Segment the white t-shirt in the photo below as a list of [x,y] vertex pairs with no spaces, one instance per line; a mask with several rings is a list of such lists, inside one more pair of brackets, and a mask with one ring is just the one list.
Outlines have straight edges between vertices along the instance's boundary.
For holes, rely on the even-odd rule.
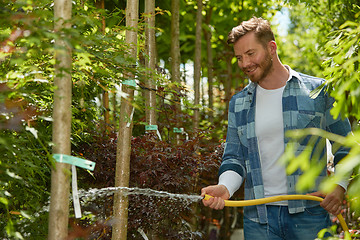
[[264,196],[268,197],[287,194],[287,180],[285,166],[278,163],[278,160],[284,152],[284,133],[283,120],[282,101],[282,97],[285,86],[277,89],[269,90],[265,89],[258,85],[256,92],[255,130],[258,142],[264,188]]

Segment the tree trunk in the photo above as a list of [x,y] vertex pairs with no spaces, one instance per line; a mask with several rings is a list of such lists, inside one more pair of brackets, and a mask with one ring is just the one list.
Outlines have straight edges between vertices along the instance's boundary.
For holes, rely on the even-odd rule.
[[103,96],[102,95],[103,99],[104,116],[104,125],[105,123],[104,130],[106,131],[110,129],[110,114],[109,97],[109,92],[105,90],[104,89]]
[[145,95],[146,117],[146,122],[150,125],[157,125],[156,110],[156,94],[155,90],[156,86],[154,78],[152,76],[155,71],[156,57],[156,52],[155,29],[155,0],[145,0],[145,13],[147,16],[145,20],[147,25],[145,31],[145,51],[146,49],[145,68],[149,69],[145,84],[146,89],[145,90]]
[[[199,128],[200,114],[199,108],[200,102],[200,90],[201,68],[201,47],[202,15],[202,9],[203,7],[202,0],[197,0],[196,24],[195,39],[195,45],[194,68],[194,103],[195,107],[194,110],[194,114],[193,131],[195,132]],[[193,231],[196,231],[197,227],[197,218],[193,217],[191,221]],[[195,188],[197,185],[199,176],[200,175],[196,174],[195,179]],[[197,205],[193,205],[192,209],[195,214],[197,211]]]
[[194,131],[199,128],[200,112],[199,113],[200,97],[200,89],[201,67],[201,45],[202,13],[202,6],[203,8],[202,0],[197,0],[196,26],[196,30],[195,35],[196,36],[195,43],[195,47],[194,68],[194,91],[195,97],[194,102],[195,106],[194,113],[194,120],[193,124]]
[[[102,96],[103,102],[104,120],[104,129],[105,131],[110,129],[110,116],[109,97],[109,92],[105,90],[104,91]],[[95,1],[95,6],[99,9],[105,9],[105,0],[99,0]],[[106,26],[105,18],[104,15],[101,19],[102,24],[101,31],[104,35]]]
[[[66,40],[62,38],[61,33],[55,43],[55,76],[54,81],[55,89],[54,93],[53,128],[53,141],[54,145],[53,150],[53,154],[60,154],[71,155],[71,144],[70,140],[71,128],[71,96],[72,92],[71,71],[72,51]],[[56,162],[54,167],[51,172],[51,195],[50,206],[48,239],[53,240],[66,239],[68,232],[69,199],[70,179],[70,164]],[[72,6],[70,0],[55,0],[54,4],[55,32],[62,32],[62,28],[70,28],[71,24],[66,21],[71,19]]]
[[[122,98],[120,112],[119,129],[117,145],[116,161],[115,186],[118,187],[129,187],[130,169],[131,140],[132,134],[132,120],[133,108],[132,103],[134,96],[134,89],[127,85],[122,84],[122,92],[126,93],[128,97],[126,98]],[[117,191],[114,196],[114,214],[115,222],[112,229],[112,240],[123,240],[127,239],[128,208],[128,198],[123,195],[121,191]],[[126,25],[130,30],[126,30],[126,43],[130,45],[129,57],[135,62],[137,51],[137,28],[138,22],[139,0],[127,0],[126,17]],[[127,74],[129,80],[134,80],[134,76]]]
[[112,104],[113,118],[113,122],[114,124],[113,129],[117,129],[117,124],[116,124],[118,120],[117,115],[117,98],[116,93],[115,91],[112,95]]
[[225,98],[226,108],[224,114],[224,119],[228,119],[228,114],[229,103],[231,96],[232,77],[232,65],[231,60],[232,60],[231,56],[233,56],[232,53],[228,52],[230,53],[226,55],[232,55],[230,56],[226,56],[226,62],[227,70],[226,79],[224,79],[225,87]]
[[213,125],[214,121],[214,113],[213,108],[214,110],[213,101],[214,103],[213,96],[213,57],[211,43],[211,36],[212,38],[210,21],[212,15],[213,7],[210,6],[210,7],[207,12],[206,16],[205,23],[208,27],[204,32],[206,42],[207,50],[207,57],[208,87],[208,103],[209,112],[208,114],[209,120]]
[[[103,9],[104,11],[105,7],[105,0],[96,0],[95,3],[96,8],[101,9]],[[105,29],[106,25],[105,21],[105,17],[103,16],[101,19],[102,25],[101,32],[104,33],[105,33]]]
[[[171,3],[171,78],[175,85],[180,84],[180,66],[181,62],[180,51],[180,39],[179,37],[180,33],[180,29],[179,25],[180,17],[179,13],[180,11],[180,0],[172,0]],[[181,109],[180,106],[180,99],[178,94],[174,94],[175,108],[175,125],[178,129],[181,126],[179,117]],[[180,144],[180,135],[176,133],[176,144]],[[175,87],[175,92],[179,92],[178,88]]]

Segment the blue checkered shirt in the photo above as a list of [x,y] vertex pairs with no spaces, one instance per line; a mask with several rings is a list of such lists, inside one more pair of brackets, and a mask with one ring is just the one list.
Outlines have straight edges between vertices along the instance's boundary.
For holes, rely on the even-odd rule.
[[[245,200],[264,198],[264,192],[261,166],[258,148],[258,142],[255,133],[255,120],[256,84],[252,82],[241,91],[233,96],[229,104],[228,123],[228,127],[225,148],[223,156],[223,160],[219,170],[219,175],[228,170],[234,171],[241,175],[245,180]],[[324,80],[296,72],[290,69],[291,78],[287,82],[283,94],[282,101],[284,128],[284,132],[294,129],[313,128],[320,128],[339,135],[346,136],[351,130],[350,124],[348,120],[334,119],[330,113],[334,100],[323,90],[315,99],[309,96],[310,92],[324,83]],[[244,207],[244,216],[254,221],[262,223],[267,223],[267,215],[265,205],[252,206]],[[289,213],[296,213],[304,211],[305,208],[319,205],[318,202],[302,200],[293,200],[288,202]],[[302,173],[300,168],[292,174],[287,176],[287,184],[288,194],[297,194],[295,186],[299,177]],[[334,155],[334,161],[337,162],[348,153],[344,148],[340,148]],[[300,153],[305,147],[308,141],[303,141],[299,143],[296,155]],[[321,181],[326,175],[326,167],[316,180],[316,187]],[[290,141],[286,137],[284,140],[285,146]],[[311,191],[316,191],[317,187]]]

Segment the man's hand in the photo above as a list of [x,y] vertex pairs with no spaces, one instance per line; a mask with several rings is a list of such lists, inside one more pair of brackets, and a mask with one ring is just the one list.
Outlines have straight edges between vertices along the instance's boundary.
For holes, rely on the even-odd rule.
[[320,204],[321,208],[322,207],[330,213],[336,216],[341,213],[342,208],[342,204],[344,197],[345,189],[338,185],[337,185],[334,191],[327,195],[326,196],[320,192],[315,192],[308,195],[311,195],[321,197],[325,198],[324,199]]
[[205,194],[207,194],[214,197],[208,200],[204,200],[204,198],[202,201],[204,205],[216,210],[223,209],[225,205],[224,199],[225,200],[229,199],[230,195],[228,189],[223,185],[213,185],[203,188],[201,191],[201,196],[205,198]]

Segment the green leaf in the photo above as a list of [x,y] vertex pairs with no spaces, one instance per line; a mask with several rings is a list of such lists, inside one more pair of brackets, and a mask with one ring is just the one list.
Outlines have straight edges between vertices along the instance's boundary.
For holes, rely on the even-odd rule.
[[29,214],[22,210],[20,211],[21,215],[22,216],[28,219],[32,219],[32,218]]
[[4,198],[5,197],[0,197],[0,202],[2,203],[7,207],[9,203],[8,199]]
[[354,22],[350,21],[346,21],[346,22],[342,24],[339,28],[342,29],[349,27],[358,27],[359,25],[359,23]]
[[318,96],[321,92],[325,86],[325,83],[324,83],[312,91],[310,93],[309,97],[313,99],[317,98]]
[[320,229],[320,233],[319,231],[317,237],[318,235],[318,238],[322,239],[324,236],[326,232],[327,234],[328,230],[326,229],[322,229],[321,231]]

